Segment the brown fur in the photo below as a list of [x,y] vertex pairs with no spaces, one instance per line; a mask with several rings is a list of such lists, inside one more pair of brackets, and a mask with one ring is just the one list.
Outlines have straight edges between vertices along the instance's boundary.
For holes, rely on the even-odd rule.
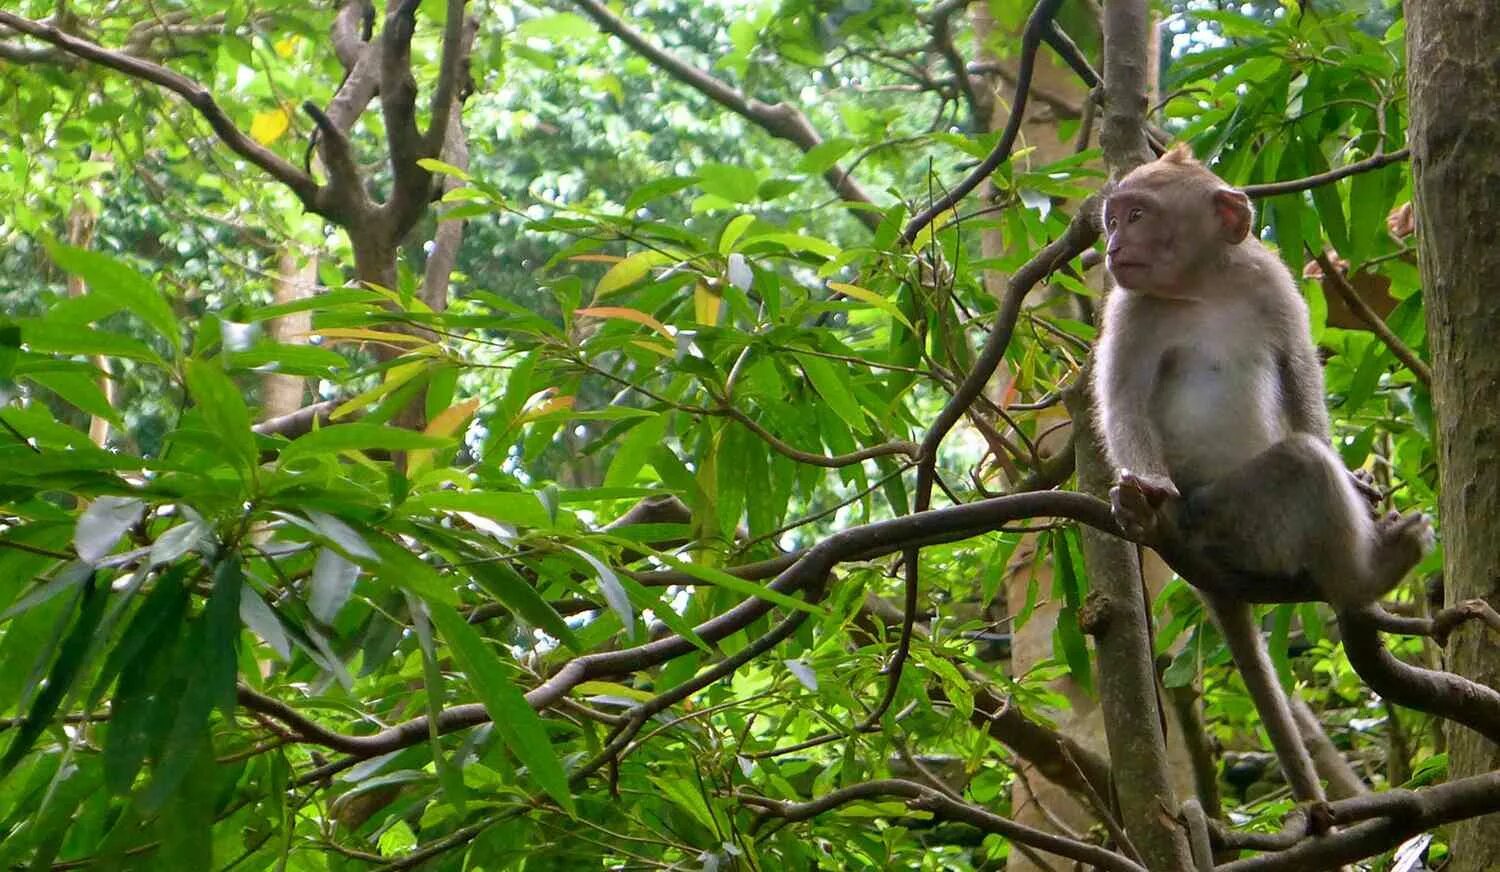
[[[1331,446],[1321,367],[1309,335],[1307,308],[1284,264],[1251,234],[1251,203],[1180,147],[1124,176],[1111,192],[1103,212],[1108,240],[1107,264],[1118,287],[1108,296],[1093,381],[1098,417],[1108,457],[1120,476],[1112,495],[1118,522],[1135,539],[1171,536],[1221,566],[1239,572],[1311,577],[1322,597],[1342,607],[1380,598],[1417,562],[1431,537],[1421,515],[1379,522]],[[1245,603],[1210,601],[1299,799],[1320,799],[1323,795]]]

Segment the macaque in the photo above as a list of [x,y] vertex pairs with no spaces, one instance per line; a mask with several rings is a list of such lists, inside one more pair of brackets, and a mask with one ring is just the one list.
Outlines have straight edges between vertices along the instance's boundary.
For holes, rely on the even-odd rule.
[[[1109,461],[1118,474],[1111,496],[1115,517],[1128,538],[1145,543],[1174,542],[1208,559],[1216,567],[1251,575],[1306,578],[1315,596],[1342,608],[1373,602],[1394,587],[1431,546],[1431,528],[1422,514],[1374,516],[1368,486],[1349,472],[1331,447],[1320,363],[1310,336],[1307,309],[1287,268],[1252,235],[1253,211],[1246,195],[1227,186],[1182,146],[1124,176],[1108,195],[1103,216],[1108,242],[1105,262],[1117,288],[1108,296],[1093,383],[1100,429]],[[1249,688],[1297,799],[1324,797],[1247,603],[1204,596]]]

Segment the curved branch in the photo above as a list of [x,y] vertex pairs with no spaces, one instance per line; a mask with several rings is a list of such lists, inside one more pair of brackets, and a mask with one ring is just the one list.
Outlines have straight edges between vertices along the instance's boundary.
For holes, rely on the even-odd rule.
[[1378,153],[1366,159],[1316,175],[1298,179],[1246,186],[1240,190],[1253,199],[1306,191],[1323,185],[1332,183],[1353,175],[1373,170],[1408,159],[1410,155],[1410,148],[1403,148],[1397,151],[1388,153]]
[[1330,260],[1325,254],[1304,246],[1309,254],[1316,259],[1326,278],[1353,314],[1373,332],[1400,362],[1409,369],[1424,386],[1431,387],[1432,372],[1429,366],[1395,334],[1382,318],[1371,308],[1350,284],[1347,278]]
[[1297,872],[1301,870],[1333,868],[1378,854],[1425,830],[1500,810],[1500,772],[1491,772],[1416,791],[1394,790],[1328,803],[1318,810],[1327,812],[1333,824],[1352,824],[1341,830],[1308,838],[1307,809],[1297,809],[1284,832],[1255,839],[1236,838],[1249,834],[1223,833],[1226,843],[1252,848],[1288,846],[1272,854],[1240,860],[1218,867],[1219,872]]
[[1146,872],[1145,868],[1124,857],[1097,846],[1042,831],[993,814],[974,805],[952,799],[937,790],[915,782],[899,779],[881,779],[862,783],[839,789],[807,802],[780,801],[752,795],[741,795],[741,801],[759,810],[763,816],[782,818],[792,822],[805,821],[851,802],[893,796],[905,798],[913,809],[933,812],[938,817],[967,823],[987,833],[992,833],[1070,859],[1115,872]]
[[1378,604],[1338,611],[1337,618],[1348,659],[1356,671],[1376,693],[1395,703],[1452,720],[1473,729],[1493,742],[1500,743],[1500,692],[1455,674],[1413,666],[1398,659],[1387,649],[1379,632],[1383,623]]
[[374,12],[372,0],[344,0],[335,18],[331,31],[331,37],[336,56],[347,71],[355,67],[368,44],[361,31],[361,25],[373,18]]
[[1023,30],[1021,52],[1010,116],[999,140],[986,158],[941,198],[908,222],[902,232],[901,241],[910,246],[920,231],[949,210],[982,183],[996,169],[1009,158],[1023,121],[1038,48],[1062,0],[1039,0]]
[[92,42],[65,33],[52,24],[34,21],[8,12],[0,11],[0,25],[45,41],[72,55],[117,71],[133,78],[155,84],[177,94],[202,115],[221,141],[232,150],[288,187],[308,210],[320,213],[318,201],[319,187],[312,177],[257,142],[235,126],[203,85],[172,70],[146,60],[104,48]]
[[[969,538],[1022,518],[1055,517],[1071,519],[1119,535],[1108,504],[1090,496],[1066,492],[1047,492],[1004,496],[873,523],[835,533],[806,551],[768,586],[783,595],[817,588],[836,564],[854,558],[867,559],[907,548],[943,544]],[[583,681],[618,676],[657,666],[698,649],[683,637],[674,635],[630,648],[584,655],[566,663],[525,697],[536,710],[550,707]],[[238,690],[241,705],[281,721],[298,734],[298,740],[322,745],[363,759],[406,747],[429,738],[428,717],[421,716],[370,735],[343,734],[317,724],[284,703],[243,686]],[[750,625],[775,607],[771,600],[749,599],[694,628],[694,633],[710,645]],[[464,704],[441,711],[435,731],[441,735],[489,721],[482,704]]]
[[[679,82],[693,89],[776,137],[790,142],[806,153],[823,142],[803,112],[786,103],[767,104],[746,95],[715,77],[695,67],[649,41],[643,34],[619,18],[598,0],[574,0],[575,4],[603,31],[618,38],[632,50]],[[873,200],[846,171],[834,164],[823,172],[824,181],[846,202],[873,206]],[[877,229],[881,219],[879,212],[855,207],[851,213],[871,230]]]
[[1393,614],[1378,606],[1370,611],[1370,617],[1382,631],[1406,635],[1429,637],[1445,648],[1452,632],[1465,623],[1474,620],[1481,621],[1493,630],[1500,633],[1500,615],[1484,599],[1471,599],[1451,608],[1443,609],[1431,618],[1408,617]]
[[849,466],[873,458],[900,454],[915,459],[919,453],[919,446],[912,442],[898,440],[867,447],[850,453],[831,456],[804,451],[783,441],[746,414],[733,407],[727,406],[716,410],[709,410],[710,414],[731,418],[744,426],[779,453],[800,463],[834,469]]

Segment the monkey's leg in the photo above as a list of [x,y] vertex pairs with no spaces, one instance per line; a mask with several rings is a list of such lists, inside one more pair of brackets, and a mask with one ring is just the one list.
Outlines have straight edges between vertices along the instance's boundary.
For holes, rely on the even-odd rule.
[[1264,725],[1294,798],[1300,801],[1323,801],[1325,796],[1310,755],[1295,722],[1288,699],[1282,689],[1249,605],[1225,600],[1205,594],[1204,600],[1221,631]]

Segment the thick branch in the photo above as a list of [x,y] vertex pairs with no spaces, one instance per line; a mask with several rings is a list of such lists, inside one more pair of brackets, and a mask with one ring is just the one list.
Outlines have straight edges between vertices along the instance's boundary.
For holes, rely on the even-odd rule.
[[288,439],[294,439],[311,431],[315,424],[328,424],[332,412],[340,403],[335,400],[328,400],[309,405],[288,414],[268,419],[252,426],[252,430],[259,435],[284,437]]
[[1328,869],[1377,855],[1428,829],[1500,810],[1500,772],[1491,772],[1416,791],[1399,790],[1367,794],[1330,803],[1324,807],[1335,824],[1351,824],[1339,831],[1308,838],[1305,812],[1299,808],[1282,834],[1238,842],[1249,847],[1270,847],[1291,842],[1291,846],[1274,853],[1232,862],[1217,868],[1221,872],[1300,872],[1311,869]]
[[895,796],[906,798],[914,809],[930,811],[940,818],[967,823],[985,832],[997,834],[1051,853],[1103,869],[1121,872],[1147,872],[1144,868],[1124,857],[1100,847],[1042,831],[993,814],[973,805],[955,800],[934,789],[916,782],[897,779],[882,779],[853,785],[836,790],[808,802],[790,802],[749,795],[740,795],[743,803],[758,809],[766,816],[781,818],[794,822],[805,821],[852,802]]
[[387,17],[381,36],[381,72],[380,81],[381,107],[385,122],[393,182],[391,194],[381,211],[391,222],[388,228],[394,240],[399,240],[428,207],[432,173],[418,164],[419,159],[436,155],[427,151],[424,139],[417,126],[415,108],[417,88],[411,67],[411,43],[415,30],[415,18],[419,0],[402,0]]
[[477,28],[477,22],[466,21],[464,13],[465,0],[449,0],[443,39],[439,77],[432,96],[431,117],[426,135],[425,149],[428,154],[435,155],[442,153],[445,139],[449,132],[449,118],[461,105],[459,98],[468,67],[467,61],[471,50],[473,35]]
[[922,229],[947,212],[983,182],[996,169],[1009,158],[1023,121],[1038,48],[1062,0],[1039,0],[1023,30],[1021,52],[1010,116],[1000,138],[988,156],[943,197],[912,219],[903,229],[902,241],[909,246]]
[[1387,649],[1379,633],[1382,623],[1378,604],[1361,608],[1340,610],[1338,620],[1347,657],[1356,671],[1376,693],[1395,703],[1446,718],[1467,726],[1494,742],[1500,743],[1500,692],[1455,674],[1413,666],[1398,659]]
[[368,45],[361,31],[362,24],[374,14],[371,0],[344,0],[335,18],[331,31],[331,38],[336,55],[346,70],[353,70]]

